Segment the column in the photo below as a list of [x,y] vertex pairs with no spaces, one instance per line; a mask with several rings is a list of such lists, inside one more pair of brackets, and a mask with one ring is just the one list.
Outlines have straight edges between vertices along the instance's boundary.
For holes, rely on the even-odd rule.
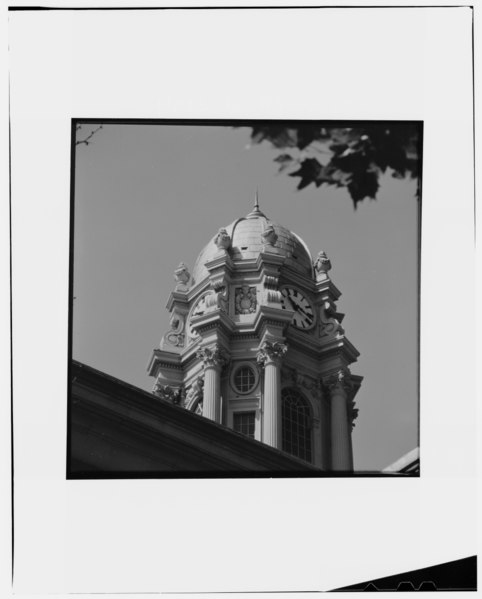
[[263,407],[262,434],[262,441],[270,446],[282,449],[281,429],[281,383],[280,366],[281,360],[287,350],[285,343],[265,341],[259,350],[257,356],[258,363],[265,367],[263,396],[264,400]]
[[348,418],[347,404],[348,400],[348,391],[350,388],[350,381],[349,374],[341,370],[324,382],[330,391],[331,413],[331,461],[332,469],[336,471],[353,471],[353,461],[351,445],[351,433]]
[[218,344],[210,347],[203,347],[198,350],[197,356],[203,360],[204,368],[203,410],[202,415],[218,423],[222,423],[221,405],[221,381],[220,383],[221,371],[228,361]]

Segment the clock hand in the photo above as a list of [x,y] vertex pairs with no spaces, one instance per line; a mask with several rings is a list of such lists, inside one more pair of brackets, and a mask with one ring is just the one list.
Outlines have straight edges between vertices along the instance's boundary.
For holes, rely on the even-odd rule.
[[292,300],[286,295],[284,296],[286,303],[290,305],[292,310],[295,311],[296,311],[296,308]]
[[308,314],[301,306],[297,306],[297,310],[304,314],[306,316],[310,317],[312,316]]

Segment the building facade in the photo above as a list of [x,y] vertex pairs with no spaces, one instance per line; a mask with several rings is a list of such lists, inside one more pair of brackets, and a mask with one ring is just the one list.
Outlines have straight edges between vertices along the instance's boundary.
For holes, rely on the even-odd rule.
[[354,399],[363,378],[352,374],[349,367],[360,355],[346,337],[341,323],[344,316],[337,311],[336,302],[341,294],[329,277],[331,263],[324,252],[319,252],[314,261],[304,242],[294,233],[268,219],[261,211],[257,199],[253,210],[247,215],[220,229],[200,253],[191,274],[183,262],[175,271],[175,286],[168,299],[167,308],[170,313],[170,328],[162,337],[159,349],[153,351],[148,367],[149,374],[155,378],[153,392],[158,396],[239,433],[287,453],[325,471],[353,471],[351,432],[357,414]]

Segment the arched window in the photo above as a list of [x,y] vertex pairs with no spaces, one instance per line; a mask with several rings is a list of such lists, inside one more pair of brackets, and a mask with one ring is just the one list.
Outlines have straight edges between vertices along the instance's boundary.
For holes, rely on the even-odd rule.
[[306,461],[311,462],[312,458],[311,423],[311,415],[310,408],[303,396],[297,391],[293,389],[284,389],[282,392],[282,449],[287,452]]

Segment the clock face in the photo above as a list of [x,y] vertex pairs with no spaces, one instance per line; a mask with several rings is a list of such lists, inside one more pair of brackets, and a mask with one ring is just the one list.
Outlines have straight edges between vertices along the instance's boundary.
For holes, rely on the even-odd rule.
[[291,324],[302,330],[311,328],[314,324],[314,314],[310,301],[297,289],[286,287],[281,290],[282,298],[282,308],[285,309],[294,311],[293,319]]

